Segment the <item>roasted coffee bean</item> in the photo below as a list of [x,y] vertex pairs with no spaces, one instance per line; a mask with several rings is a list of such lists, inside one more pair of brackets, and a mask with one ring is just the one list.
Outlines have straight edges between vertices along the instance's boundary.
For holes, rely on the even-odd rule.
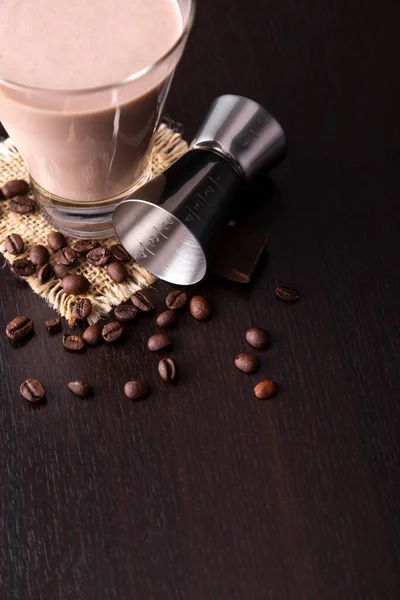
[[126,269],[123,264],[117,261],[113,261],[106,266],[106,271],[109,276],[114,282],[119,284],[127,280],[128,273]]
[[123,323],[119,322],[111,322],[103,327],[102,331],[102,335],[103,339],[107,342],[112,343],[118,340],[122,336],[124,329]]
[[53,318],[55,319],[47,320],[45,321],[45,325],[49,333],[55,333],[61,330],[61,319],[59,318]]
[[37,266],[42,266],[49,262],[49,253],[48,249],[44,246],[39,244],[35,244],[30,250],[29,257],[32,263]]
[[110,250],[104,247],[97,247],[88,252],[86,256],[87,261],[91,264],[99,267],[107,265],[111,260],[112,256]]
[[161,333],[159,334],[155,334],[151,336],[148,340],[148,349],[154,352],[161,350],[171,346],[172,344],[171,338],[165,333]]
[[86,256],[89,252],[93,250],[99,246],[99,242],[97,240],[93,239],[92,240],[88,239],[83,239],[74,244],[73,248],[76,253],[82,256]]
[[149,395],[150,391],[149,385],[145,381],[139,380],[134,380],[126,383],[124,387],[124,393],[129,399],[136,400],[144,399]]
[[300,296],[299,292],[296,289],[284,286],[281,286],[276,289],[276,296],[281,300],[289,302],[294,302],[299,300]]
[[102,326],[95,324],[97,325],[92,325],[86,328],[83,334],[83,339],[88,345],[93,346],[97,345],[101,342],[102,338]]
[[11,180],[5,183],[1,190],[5,198],[9,199],[17,196],[23,196],[29,192],[29,184],[24,180],[18,179],[14,179],[16,180]]
[[64,290],[67,294],[76,295],[81,295],[85,294],[88,290],[90,285],[89,281],[82,275],[72,274],[68,275],[62,279],[61,284]]
[[186,293],[178,290],[172,292],[167,296],[166,301],[166,306],[171,310],[180,310],[184,308],[188,301],[188,297]]
[[16,196],[11,198],[9,207],[11,211],[22,215],[26,214],[30,214],[34,212],[36,208],[36,204],[33,198],[29,196]]
[[39,268],[36,275],[37,279],[40,284],[44,284],[48,282],[53,276],[53,269],[50,263],[47,263]]
[[157,322],[156,320],[158,326],[164,328],[170,328],[175,327],[179,319],[179,315],[176,311],[168,310],[167,310],[158,315],[157,320]]
[[212,314],[212,306],[209,300],[202,296],[193,296],[190,301],[190,313],[196,320],[201,321],[206,320],[210,318]]
[[85,344],[81,336],[67,334],[63,336],[62,344],[69,351],[78,352],[84,349]]
[[6,199],[3,193],[1,187],[0,189],[0,201],[4,201]]
[[124,303],[114,309],[114,314],[118,321],[125,322],[129,322],[133,320],[137,317],[138,313],[137,309],[130,303]]
[[64,279],[68,274],[69,276],[69,271],[67,267],[63,265],[56,263],[53,266],[53,271],[55,276],[60,279]]
[[154,302],[152,298],[152,294],[146,290],[136,291],[131,297],[132,304],[142,312],[152,312],[155,307]]
[[131,258],[127,251],[125,249],[121,244],[113,244],[115,245],[111,246],[110,250],[114,259],[120,262],[127,262],[132,259]]
[[60,264],[67,267],[72,267],[70,266],[76,265],[75,264],[77,260],[77,255],[75,251],[71,248],[67,247],[64,247],[57,252],[56,257],[56,261]]
[[24,316],[18,316],[8,323],[6,330],[6,334],[8,338],[14,341],[18,341],[22,339],[28,335],[33,329],[33,324],[32,320],[28,317]]
[[235,366],[241,371],[245,373],[252,373],[256,372],[259,368],[260,362],[258,357],[253,355],[245,354],[244,353],[236,356],[235,361]]
[[67,244],[68,244],[66,239],[62,233],[57,231],[53,231],[48,235],[47,240],[49,246],[53,252],[57,252],[63,248],[67,246]]
[[90,314],[92,310],[92,305],[91,301],[87,298],[79,298],[75,304],[73,310],[73,314],[76,319],[83,320],[87,318]]
[[22,258],[14,261],[10,268],[13,274],[18,277],[25,277],[33,275],[36,271],[36,266],[32,264],[28,258]]
[[163,381],[167,382],[172,382],[176,381],[177,377],[177,366],[175,362],[172,358],[167,358],[161,360],[158,365],[158,371],[160,376]]
[[24,243],[21,237],[17,233],[13,233],[6,237],[5,243],[5,247],[7,252],[14,255],[17,255],[22,253],[24,249]]
[[89,384],[86,382],[82,380],[78,380],[78,381],[69,382],[68,385],[69,390],[76,395],[80,397],[88,397],[92,395],[93,395],[93,387]]
[[28,401],[33,403],[37,403],[43,400],[45,396],[45,391],[43,385],[37,380],[32,378],[28,378],[21,384],[20,388],[20,392],[23,397]]
[[274,397],[278,392],[278,386],[276,382],[271,380],[264,380],[255,386],[254,391],[255,396],[259,399],[265,400]]
[[255,348],[260,349],[264,349],[270,347],[270,334],[262,328],[258,328],[254,327],[246,331],[246,340],[249,344]]

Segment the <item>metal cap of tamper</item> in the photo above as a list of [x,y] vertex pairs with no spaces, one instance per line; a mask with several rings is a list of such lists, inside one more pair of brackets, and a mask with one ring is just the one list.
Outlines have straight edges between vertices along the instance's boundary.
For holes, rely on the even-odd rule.
[[[190,285],[198,282],[204,277],[207,266],[204,246],[208,243],[230,208],[237,182],[250,180],[261,168],[271,168],[281,161],[286,153],[286,139],[282,128],[272,115],[254,101],[240,96],[224,95],[215,100],[188,153],[163,173],[135,191],[130,198],[120,203],[114,211],[113,223],[116,234],[123,246],[135,260],[158,278],[177,285]],[[200,165],[204,153],[197,153],[197,149],[213,153],[216,165],[228,171],[227,177],[219,179],[211,176],[216,172]],[[186,174],[188,161],[194,174],[189,182]],[[205,185],[216,193],[205,196],[203,190]],[[193,214],[194,218],[183,218],[187,214]],[[182,160],[182,173],[178,170]],[[194,168],[198,159],[199,169]]]

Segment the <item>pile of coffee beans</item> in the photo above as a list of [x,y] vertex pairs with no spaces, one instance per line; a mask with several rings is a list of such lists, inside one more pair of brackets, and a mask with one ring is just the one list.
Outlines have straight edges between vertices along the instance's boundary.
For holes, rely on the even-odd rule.
[[[86,346],[95,346],[102,342],[111,343],[117,342],[123,334],[126,324],[136,318],[140,312],[149,314],[155,310],[155,303],[151,290],[141,290],[132,295],[130,304],[127,302],[114,309],[115,320],[104,325],[98,324],[87,326],[82,335],[67,333],[62,336],[62,344],[67,351],[74,353],[83,351]],[[201,320],[211,318],[212,306],[208,299],[202,296],[194,296],[195,301],[189,300],[186,293],[178,290],[167,295],[165,303],[168,308],[156,316],[156,324],[165,331],[155,333],[149,337],[147,344],[151,354],[170,349],[174,341],[165,329],[176,325],[183,310],[189,304],[190,312],[194,319]],[[27,338],[34,328],[32,320],[26,316],[18,316],[7,324],[6,333],[10,340],[17,341]],[[252,327],[245,332],[245,340],[253,349],[264,350],[270,347],[271,337],[267,331],[259,327]],[[260,359],[258,355],[244,351],[235,357],[234,364],[239,371],[248,374],[255,374],[260,368]],[[178,366],[174,358],[170,356],[159,360],[158,365],[158,372],[162,381],[168,384],[176,383],[178,376]],[[45,395],[43,385],[35,379],[28,379],[19,387],[23,397],[30,402],[37,403],[44,399]],[[141,400],[148,397],[151,392],[149,384],[141,379],[128,381],[124,387],[125,396],[133,400]],[[272,380],[261,380],[254,388],[254,395],[261,400],[269,399],[277,395],[279,390],[276,382]],[[69,390],[79,397],[85,398],[93,395],[94,391],[90,383],[80,380],[68,383]],[[75,304],[74,311],[77,320],[82,321],[89,316],[91,309],[90,300],[81,297]],[[55,318],[44,322],[49,333],[61,332],[61,318]]]
[[[58,278],[65,293],[76,297],[73,312],[74,319],[79,323],[86,322],[92,311],[92,303],[85,296],[91,286],[87,278],[71,271],[80,261],[86,261],[93,266],[104,269],[114,283],[123,283],[128,277],[128,272],[124,264],[132,259],[121,244],[115,244],[109,248],[102,246],[98,240],[80,240],[71,247],[63,234],[54,230],[48,235],[47,244],[35,244],[28,249],[20,234],[12,233],[5,239],[5,249],[12,256],[27,254],[21,258],[16,258],[11,266],[11,270],[15,276],[21,278],[36,275],[37,281],[43,285],[54,278]],[[102,342],[115,343],[122,337],[127,324],[137,319],[140,313],[152,313],[155,309],[155,302],[151,290],[141,290],[132,295],[130,302],[125,302],[114,309],[114,321],[105,324],[88,325],[81,335],[70,333],[63,335],[62,344],[66,350],[73,353],[82,351],[88,346],[96,346]],[[209,300],[197,294],[190,299],[185,291],[175,290],[168,294],[165,300],[166,309],[157,315],[156,324],[162,331],[151,335],[147,343],[150,352],[155,354],[171,349],[174,340],[165,330],[175,328],[179,322],[180,316],[187,306],[192,317],[199,322],[212,318],[213,308]],[[29,184],[23,180],[11,180],[0,189],[0,200],[8,201],[11,210],[22,215],[29,215],[36,210],[35,202],[30,193]],[[13,343],[28,339],[34,328],[32,320],[25,316],[18,316],[7,325],[6,334]],[[245,341],[256,350],[266,350],[271,344],[270,334],[262,328],[252,327],[245,332]],[[19,386],[22,396],[30,402],[37,403],[45,398],[44,386],[35,379],[28,379]],[[234,362],[237,369],[246,374],[255,374],[260,368],[260,357],[253,353],[243,352],[236,356]],[[177,382],[179,366],[171,356],[158,361],[158,372],[162,381],[169,384]],[[148,397],[151,391],[147,382],[138,379],[126,382],[124,389],[125,395],[132,400],[140,400]],[[263,380],[255,386],[253,395],[262,400],[271,398],[278,393],[278,384],[271,380]],[[93,396],[93,388],[89,383],[80,380],[67,383],[69,390],[79,397]],[[277,298],[286,303],[298,302],[300,296],[296,288],[281,286],[275,289]],[[62,330],[61,319],[55,318],[44,322],[48,332],[54,334]]]
[[[21,255],[27,250],[27,255],[14,261],[10,268],[14,275],[19,278],[36,275],[37,281],[43,285],[56,278],[60,280],[62,287],[66,294],[78,296],[86,294],[90,287],[89,281],[82,275],[71,272],[81,261],[85,261],[94,266],[104,269],[111,281],[118,284],[125,282],[128,278],[128,272],[124,264],[132,260],[121,244],[114,244],[111,248],[103,247],[96,239],[79,240],[71,247],[63,234],[57,231],[52,231],[47,238],[47,245],[35,244],[30,248],[26,249],[26,244],[20,235],[12,232],[5,241],[5,249],[9,254],[14,256]],[[30,193],[30,188],[28,182],[21,180],[10,180],[0,189],[0,198],[9,202],[10,209],[22,215],[28,215],[34,212],[36,208],[35,202]],[[74,317],[78,319],[87,318],[82,316],[86,312],[87,304],[82,314],[82,305],[74,311]],[[125,314],[126,319],[130,318]]]

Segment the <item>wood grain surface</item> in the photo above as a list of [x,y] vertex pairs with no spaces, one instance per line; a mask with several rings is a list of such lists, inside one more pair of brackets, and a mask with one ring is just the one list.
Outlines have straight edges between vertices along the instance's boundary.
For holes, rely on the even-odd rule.
[[[3,332],[0,336],[0,568],[2,600],[395,600],[400,590],[399,464],[400,220],[400,83],[400,6],[397,1],[333,0],[199,0],[197,22],[170,96],[168,112],[183,123],[189,140],[213,97],[225,92],[245,94],[266,105],[284,126],[290,143],[289,158],[272,175],[281,195],[273,199],[269,252],[252,285],[233,284],[211,276],[190,292],[204,292],[215,304],[214,320],[201,325],[185,314],[173,336],[173,353],[180,365],[181,379],[178,387],[167,387],[156,377],[157,359],[146,350],[146,338],[156,329],[153,318],[144,318],[130,327],[122,343],[90,349],[80,357],[65,353],[59,336],[49,338],[42,322],[54,313],[5,267],[0,272],[0,332],[17,313],[31,315],[37,333],[25,346],[13,349]],[[262,367],[258,374],[245,376],[233,367],[234,355],[245,350],[244,331],[254,324],[272,332],[272,349],[260,352]],[[35,410],[19,397],[19,382],[30,376],[40,378],[47,389],[48,404]],[[123,398],[123,384],[132,376],[149,379],[154,392],[147,402],[135,403]],[[282,391],[274,401],[260,402],[252,396],[253,385],[263,378],[276,378]],[[96,388],[93,400],[79,401],[65,388],[69,379],[87,378]],[[289,306],[276,301],[273,291],[278,283],[297,287],[303,296],[298,304]],[[159,309],[169,287],[158,285]]]

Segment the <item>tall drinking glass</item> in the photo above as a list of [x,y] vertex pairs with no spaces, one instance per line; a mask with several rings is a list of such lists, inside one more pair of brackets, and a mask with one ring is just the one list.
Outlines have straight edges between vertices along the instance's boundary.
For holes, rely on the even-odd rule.
[[[14,143],[27,162],[33,192],[45,216],[60,230],[69,235],[79,237],[105,237],[113,234],[111,221],[114,208],[138,183],[145,182],[150,176],[150,156],[154,138],[174,73],[182,54],[194,20],[195,0],[177,0],[182,14],[182,30],[175,44],[154,63],[123,79],[109,85],[76,90],[62,90],[38,88],[0,78],[0,119]],[[79,70],[79,63],[73,66]]]

